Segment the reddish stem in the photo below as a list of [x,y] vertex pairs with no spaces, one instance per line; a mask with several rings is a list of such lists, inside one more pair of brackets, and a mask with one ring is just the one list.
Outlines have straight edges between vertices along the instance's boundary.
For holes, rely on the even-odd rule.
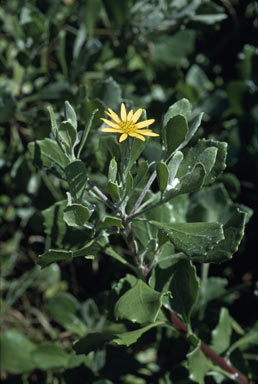
[[[205,343],[201,341],[201,349],[204,354],[209,358],[217,365],[230,374],[233,375],[235,380],[242,384],[252,384],[245,375],[241,373],[238,369],[229,363],[223,358],[215,353],[212,349],[208,347]],[[170,310],[164,307],[164,311],[168,319],[175,328],[183,333],[187,333],[187,328],[184,323],[180,320],[176,314]]]

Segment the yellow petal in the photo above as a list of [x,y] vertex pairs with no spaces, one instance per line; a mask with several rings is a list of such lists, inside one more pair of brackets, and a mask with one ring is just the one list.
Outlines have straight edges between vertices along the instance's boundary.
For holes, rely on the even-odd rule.
[[121,106],[121,113],[120,111],[122,121],[126,121],[126,117],[127,117],[126,113],[126,109],[124,103],[122,103]]
[[133,132],[128,134],[130,135],[129,136],[138,138],[139,139],[143,141],[145,141],[145,140],[144,136],[141,135],[137,133]]
[[136,130],[136,134],[137,133],[145,135],[154,136],[159,136],[159,134],[155,133],[151,130],[147,129],[142,129],[140,130]]
[[131,121],[133,114],[133,110],[130,110],[127,116],[127,121]]
[[[121,121],[118,115],[110,108],[108,108],[109,113],[111,117],[113,120],[119,124]],[[108,112],[106,112],[107,113],[108,115]]]
[[120,142],[121,142],[127,139],[128,135],[129,134],[124,133],[120,136],[119,141]]
[[134,114],[132,118],[132,120],[134,123],[137,122],[140,117],[142,113],[142,109],[141,108],[137,110]]
[[108,125],[114,128],[119,128],[119,125],[114,123],[115,122],[112,122],[104,118],[101,118],[102,122],[103,121]]
[[111,132],[122,133],[123,131],[118,129],[105,127],[101,129],[101,131],[106,132]]
[[152,124],[155,122],[155,119],[150,119],[148,120],[147,120],[140,122],[136,124],[135,125],[136,128],[139,129],[143,128]]

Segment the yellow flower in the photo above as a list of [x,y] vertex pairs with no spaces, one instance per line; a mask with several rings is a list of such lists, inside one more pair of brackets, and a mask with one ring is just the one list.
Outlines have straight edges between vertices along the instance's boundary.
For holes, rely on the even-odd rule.
[[120,118],[112,109],[108,108],[108,111],[104,112],[114,121],[110,121],[104,118],[101,118],[108,127],[101,128],[103,132],[111,132],[120,133],[121,135],[119,139],[119,142],[126,140],[128,136],[135,137],[145,142],[145,136],[160,136],[149,129],[142,129],[152,124],[156,120],[151,119],[140,122],[137,123],[142,113],[142,108],[138,109],[135,113],[131,109],[127,115],[125,105],[122,102],[121,107]]

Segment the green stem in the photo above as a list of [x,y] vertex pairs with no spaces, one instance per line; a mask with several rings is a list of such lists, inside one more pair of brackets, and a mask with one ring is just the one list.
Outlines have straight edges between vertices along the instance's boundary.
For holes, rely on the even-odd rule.
[[150,188],[156,177],[156,171],[154,171],[150,177],[142,192],[136,202],[134,206],[129,214],[126,219],[130,219],[135,216],[136,212],[140,206],[147,193]]
[[200,301],[199,299],[200,306],[199,319],[202,320],[203,320],[205,312],[206,306],[206,294],[208,279],[209,268],[209,264],[207,263],[203,263],[202,265],[201,274],[201,278],[200,297]]

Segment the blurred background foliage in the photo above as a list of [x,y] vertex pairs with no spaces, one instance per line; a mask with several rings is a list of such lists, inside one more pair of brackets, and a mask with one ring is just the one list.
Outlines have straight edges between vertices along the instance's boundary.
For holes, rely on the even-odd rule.
[[[26,1],[10,0],[0,2],[0,153],[1,189],[0,199],[1,311],[2,348],[7,351],[2,357],[2,380],[7,383],[133,383],[151,383],[145,378],[151,375],[153,382],[168,383],[175,378],[182,383],[187,381],[184,368],[179,366],[187,351],[187,342],[176,338],[172,348],[164,330],[148,332],[134,350],[109,347],[94,354],[75,356],[71,348],[71,340],[108,325],[108,304],[105,300],[105,292],[111,289],[113,283],[127,272],[113,261],[102,255],[92,262],[79,259],[51,265],[44,269],[35,266],[36,256],[46,248],[42,211],[65,197],[62,183],[34,167],[27,147],[30,142],[47,137],[51,131],[47,105],[52,104],[57,116],[61,120],[64,101],[69,100],[77,112],[81,126],[85,126],[94,108],[100,109],[94,118],[90,148],[82,155],[94,178],[98,178],[98,168],[105,169],[108,150],[103,143],[96,162],[95,153],[100,144],[97,129],[100,125],[99,117],[107,106],[116,110],[121,101],[137,107],[143,107],[158,121],[172,103],[185,96],[193,104],[193,115],[205,111],[203,128],[207,137],[227,141],[229,145],[227,168],[221,179],[231,198],[255,210],[257,206],[258,123],[257,40],[257,2],[241,0],[89,0],[85,1],[71,0]],[[255,251],[257,240],[257,212],[247,226],[246,236],[233,260],[210,268],[211,276],[221,279],[220,294],[212,300],[213,310],[225,305],[241,327],[251,327],[257,319],[258,273]],[[214,315],[206,326],[214,326],[219,318]],[[150,150],[156,151],[158,143],[152,142]],[[170,376],[170,367],[174,364],[174,376]],[[247,369],[242,360],[243,372]],[[202,332],[205,340],[205,326]]]

